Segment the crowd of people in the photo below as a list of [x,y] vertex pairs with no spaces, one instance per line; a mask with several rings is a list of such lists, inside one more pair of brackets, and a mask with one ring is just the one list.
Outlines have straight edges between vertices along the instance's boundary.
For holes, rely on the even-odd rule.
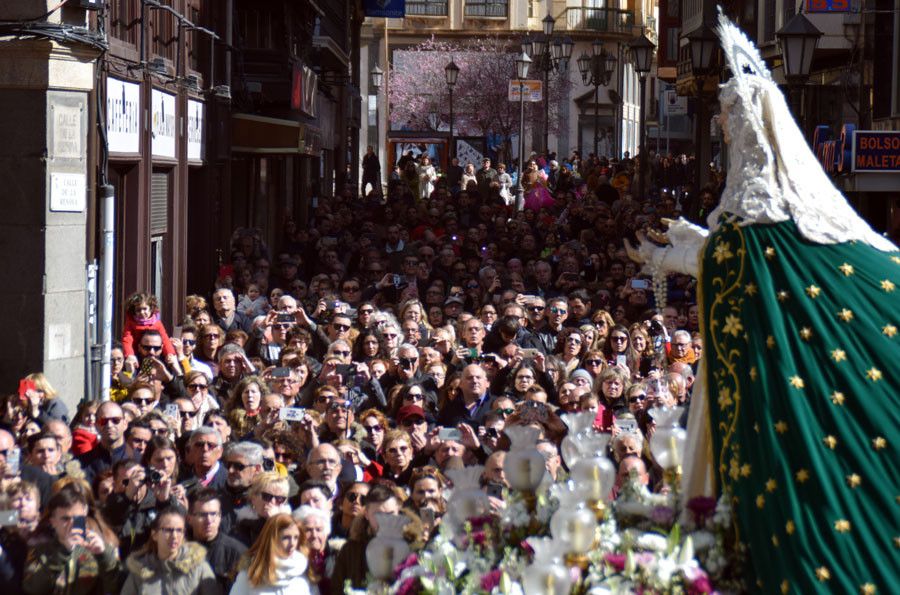
[[[656,288],[626,256],[624,241],[682,214],[701,218],[718,200],[715,185],[698,192],[650,175],[646,198],[632,194],[636,162],[575,155],[559,164],[554,155],[535,156],[525,169],[530,191],[540,185],[544,196],[520,211],[509,198],[509,175],[486,158],[478,170],[453,163],[446,175],[394,180],[383,198],[379,188],[358,199],[351,188],[331,199],[320,199],[303,226],[289,220],[274,251],[251,229],[235,231],[229,257],[208,295],[189,295],[176,328],[165,327],[154,296],[138,292],[125,303],[122,340],[113,347],[111,401],[84,400],[71,414],[48,378],[37,372],[22,379],[18,391],[3,398],[0,460],[3,506],[0,521],[0,586],[28,593],[343,593],[345,584],[364,589],[367,575],[366,546],[378,529],[377,513],[407,516],[405,535],[414,551],[433,536],[446,511],[450,469],[483,464],[482,483],[496,512],[509,492],[502,463],[510,445],[503,428],[529,424],[542,432],[537,447],[546,460],[546,483],[565,481],[568,474],[560,455],[565,413],[593,411],[596,431],[612,433],[611,452],[621,476],[636,475],[653,491],[670,489],[646,446],[654,430],[650,407],[689,406],[694,375],[702,353],[694,279],[674,274]],[[399,171],[432,166],[410,155]]]

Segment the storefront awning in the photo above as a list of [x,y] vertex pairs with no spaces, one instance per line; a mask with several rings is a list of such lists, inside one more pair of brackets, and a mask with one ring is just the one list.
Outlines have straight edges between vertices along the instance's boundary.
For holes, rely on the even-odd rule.
[[232,153],[270,154],[287,154],[317,156],[321,149],[321,131],[315,126],[295,121],[250,114],[233,114],[232,119]]

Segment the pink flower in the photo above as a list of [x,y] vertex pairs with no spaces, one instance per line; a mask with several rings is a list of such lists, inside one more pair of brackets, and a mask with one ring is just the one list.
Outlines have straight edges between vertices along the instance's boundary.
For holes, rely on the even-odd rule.
[[687,589],[687,593],[690,595],[695,595],[712,593],[712,586],[708,577],[704,574],[703,574],[695,580],[689,583]]
[[398,575],[408,568],[415,567],[418,563],[418,558],[416,553],[411,553],[406,559],[395,567],[394,571],[396,575]]
[[653,508],[650,517],[653,522],[660,525],[667,526],[673,522],[675,515],[674,509],[666,506],[658,506]]
[[418,577],[412,577],[403,581],[397,589],[397,595],[415,595],[421,592],[421,586]]
[[490,515],[482,515],[484,516],[472,517],[468,519],[472,526],[473,530],[478,530],[482,529],[484,525],[489,524],[494,521],[494,517]]
[[502,570],[496,569],[484,574],[481,578],[480,585],[483,590],[490,593],[494,588],[499,586],[502,575]]
[[484,531],[478,531],[472,533],[472,540],[475,545],[484,545],[486,541],[486,535]]
[[607,553],[604,557],[605,562],[615,569],[618,572],[624,571],[626,559],[626,554]]

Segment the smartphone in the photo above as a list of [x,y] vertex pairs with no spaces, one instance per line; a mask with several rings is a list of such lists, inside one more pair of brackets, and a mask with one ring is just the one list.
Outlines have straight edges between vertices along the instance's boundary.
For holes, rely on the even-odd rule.
[[276,321],[279,323],[294,323],[295,319],[293,315],[289,314],[282,313],[277,315]]
[[393,274],[392,277],[392,283],[395,287],[399,287],[401,283],[401,276],[398,274]]
[[335,371],[341,376],[346,379],[355,375],[356,369],[354,364],[337,364],[335,367]]
[[523,358],[528,358],[533,359],[540,353],[538,349],[532,348],[526,348],[521,350]]
[[149,357],[145,357],[142,362],[140,367],[139,374],[141,375],[148,376],[152,374],[153,370],[153,360]]
[[6,457],[7,476],[18,474],[20,470],[21,454],[21,450],[17,447],[8,450]]
[[645,290],[649,288],[649,283],[647,280],[639,279],[633,279],[631,283],[631,288],[636,289]]
[[620,354],[616,356],[616,365],[627,365],[627,359],[625,355]]
[[290,377],[291,372],[291,368],[287,367],[277,367],[272,370],[270,374],[270,378],[286,378]]
[[283,421],[296,422],[301,422],[305,419],[306,411],[304,408],[288,407],[282,407],[279,412],[279,419]]
[[165,407],[164,414],[169,417],[176,420],[180,420],[180,412],[177,405],[173,404],[170,404]]
[[478,356],[478,349],[476,348],[469,348],[467,357],[470,359],[476,359]]
[[80,530],[81,535],[84,536],[86,535],[86,516],[74,516],[73,519],[73,530]]
[[501,484],[492,482],[485,485],[485,490],[488,496],[493,497],[499,499],[503,499],[503,490],[504,486]]
[[0,510],[0,526],[4,527],[11,526],[16,526],[19,521],[19,510]]
[[614,424],[621,432],[626,433],[634,433],[638,428],[638,421],[632,418],[630,419],[615,419]]
[[423,508],[419,510],[419,515],[423,523],[429,526],[434,525],[435,519],[435,511],[430,508]]
[[438,438],[442,441],[461,441],[461,432],[456,428],[449,428],[443,427],[439,429]]

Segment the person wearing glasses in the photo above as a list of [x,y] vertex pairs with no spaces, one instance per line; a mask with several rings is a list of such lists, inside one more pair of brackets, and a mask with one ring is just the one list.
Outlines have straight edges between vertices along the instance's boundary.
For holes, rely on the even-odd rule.
[[248,504],[236,510],[236,522],[230,533],[232,537],[246,546],[251,547],[260,535],[267,520],[282,513],[290,513],[290,507],[287,503],[289,488],[288,480],[273,471],[260,473],[253,481],[248,491]]
[[117,462],[127,457],[127,453],[124,441],[124,433],[127,425],[122,408],[114,402],[105,402],[97,410],[97,426],[99,430],[99,439],[93,448],[79,457],[87,481],[91,483],[100,472],[110,468]]
[[206,561],[208,562],[223,593],[228,592],[232,581],[232,573],[247,549],[243,544],[226,534],[222,526],[222,496],[214,490],[203,488],[195,493],[191,499],[189,513],[187,518],[192,539],[206,549]]
[[253,482],[263,471],[263,448],[255,442],[243,441],[229,443],[225,449],[222,461],[222,465],[227,472],[225,489],[218,492],[222,495],[222,530],[226,532],[232,528],[236,521],[236,511],[248,503],[249,497],[248,492]]
[[206,549],[200,545],[185,539],[187,525],[185,513],[180,509],[172,507],[164,510],[153,521],[150,539],[144,547],[127,558],[125,565],[128,574],[120,593],[130,595],[158,593],[212,595],[221,595],[223,591],[206,559]]
[[207,426],[201,426],[192,432],[188,440],[186,451],[186,460],[190,462],[191,466],[190,470],[201,486],[221,490],[225,488],[227,474],[225,469],[220,462],[222,454],[222,440],[217,430]]
[[611,330],[607,339],[607,343],[604,350],[607,357],[607,362],[609,366],[618,367],[632,374],[639,372],[641,360],[632,345],[630,335],[627,328],[621,325],[616,325]]
[[180,337],[171,339],[182,368],[186,374],[192,371],[201,371],[205,373],[208,378],[213,378],[214,374],[211,368],[205,363],[199,360],[196,356],[196,352],[199,334],[198,329],[192,325],[187,325],[182,327]]
[[197,420],[205,418],[207,413],[211,411],[220,408],[218,402],[211,392],[211,387],[210,376],[199,370],[192,370],[185,375],[184,382],[186,391],[197,413]]
[[548,300],[545,312],[544,324],[540,328],[536,329],[535,334],[541,345],[542,351],[546,354],[554,353],[556,348],[560,331],[564,328],[564,324],[568,316],[568,303],[566,299],[562,297],[558,297]]
[[338,482],[343,466],[343,461],[339,451],[330,443],[324,442],[309,451],[307,458],[305,469],[308,479],[324,482],[332,492],[333,498],[339,497],[341,491]]

